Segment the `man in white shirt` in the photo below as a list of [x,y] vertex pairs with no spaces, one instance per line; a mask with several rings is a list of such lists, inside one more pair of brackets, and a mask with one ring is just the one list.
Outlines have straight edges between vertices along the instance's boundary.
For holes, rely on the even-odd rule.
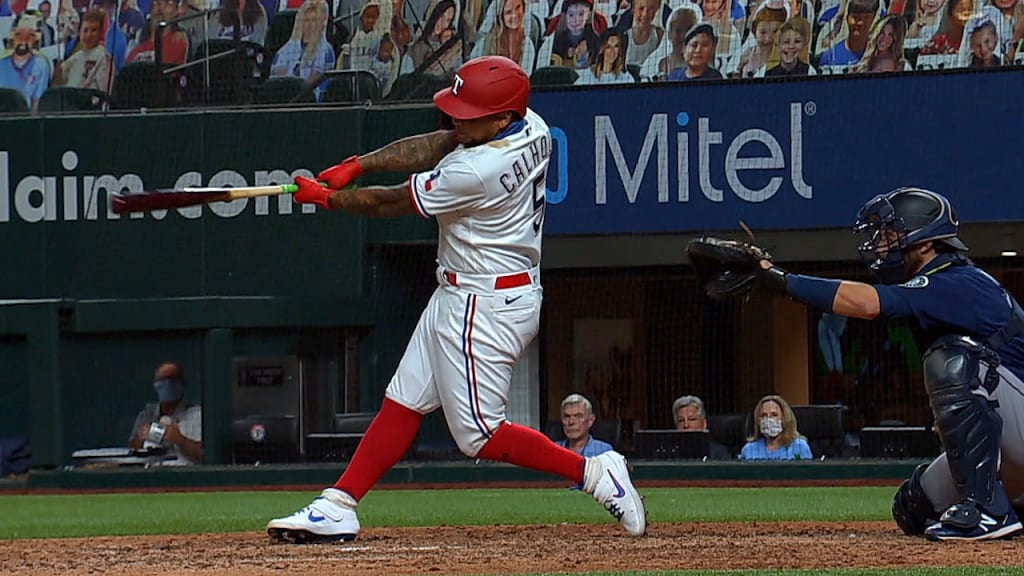
[[108,93],[111,89],[114,68],[111,57],[102,42],[105,14],[102,9],[91,9],[83,15],[79,36],[79,44],[73,54],[66,60],[58,65],[58,83],[64,86],[93,89]]

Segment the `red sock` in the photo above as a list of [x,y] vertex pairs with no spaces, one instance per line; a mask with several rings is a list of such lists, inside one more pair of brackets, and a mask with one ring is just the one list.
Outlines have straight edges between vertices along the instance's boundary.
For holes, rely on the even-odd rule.
[[581,455],[557,445],[540,432],[520,425],[504,422],[497,430],[492,437],[477,454],[479,458],[506,462],[529,469],[556,474],[578,484],[583,483],[583,478],[585,459]]
[[399,461],[409,448],[414,440],[421,421],[422,415],[385,397],[380,410],[367,429],[348,465],[333,487],[348,493],[358,502],[382,476]]

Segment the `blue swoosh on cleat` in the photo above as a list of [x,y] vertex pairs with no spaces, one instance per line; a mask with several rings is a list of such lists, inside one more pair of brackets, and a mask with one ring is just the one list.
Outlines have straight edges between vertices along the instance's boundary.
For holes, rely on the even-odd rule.
[[314,522],[314,523],[323,521],[326,518],[323,516],[316,516],[313,511],[310,511],[307,516],[307,518],[310,522]]
[[621,498],[625,496],[625,490],[620,484],[611,472],[612,471],[608,471],[609,476],[617,490],[617,493],[613,497],[617,498]]

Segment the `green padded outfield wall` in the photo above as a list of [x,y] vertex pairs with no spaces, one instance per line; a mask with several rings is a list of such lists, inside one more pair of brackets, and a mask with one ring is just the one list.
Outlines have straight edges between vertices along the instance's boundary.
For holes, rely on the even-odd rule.
[[[435,240],[434,224],[412,217],[374,221],[295,206],[288,197],[243,200],[228,204],[120,217],[107,211],[110,192],[201,185],[254,185],[290,182],[294,174],[310,174],[349,155],[373,148],[398,137],[437,128],[437,114],[430,105],[388,109],[354,108],[0,119],[0,300],[0,436],[31,432],[37,463],[47,467],[65,464],[74,448],[123,443],[136,410],[152,395],[146,386],[156,362],[169,358],[180,359],[194,382],[211,373],[205,361],[217,348],[208,338],[212,329],[231,328],[230,354],[293,354],[303,352],[303,342],[355,324],[368,329],[361,352],[361,409],[374,410],[419,312],[389,310],[376,319],[376,302],[396,302],[392,290],[406,298],[423,298],[423,282],[412,282],[409,258],[416,258],[415,274],[431,277],[432,256],[422,248]],[[20,299],[56,301],[34,306],[10,303]],[[410,253],[394,244],[417,245]]]

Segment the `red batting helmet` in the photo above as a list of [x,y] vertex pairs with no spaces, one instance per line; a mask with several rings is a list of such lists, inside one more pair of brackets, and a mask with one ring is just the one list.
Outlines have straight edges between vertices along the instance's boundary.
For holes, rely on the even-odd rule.
[[462,65],[457,72],[452,86],[438,91],[433,98],[435,105],[444,113],[455,119],[464,120],[474,119],[505,111],[512,111],[524,117],[526,113],[530,84],[529,77],[517,63],[508,58],[500,56],[483,56],[471,60]]

